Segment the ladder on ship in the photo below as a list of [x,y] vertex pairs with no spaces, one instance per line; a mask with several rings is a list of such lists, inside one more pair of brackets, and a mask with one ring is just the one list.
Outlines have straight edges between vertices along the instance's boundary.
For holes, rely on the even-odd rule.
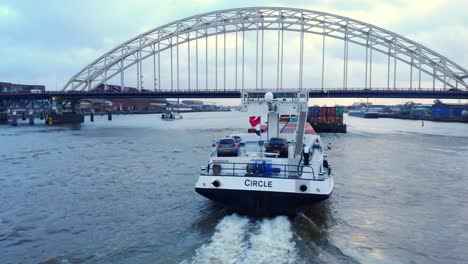
[[306,126],[307,116],[307,111],[304,111],[303,107],[301,107],[301,110],[299,114],[296,131],[296,145],[294,155],[296,157],[300,157],[302,154],[304,135]]

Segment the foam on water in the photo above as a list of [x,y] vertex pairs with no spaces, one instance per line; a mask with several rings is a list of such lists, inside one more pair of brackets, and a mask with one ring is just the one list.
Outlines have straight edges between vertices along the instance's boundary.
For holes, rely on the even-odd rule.
[[197,249],[195,257],[193,259],[192,263],[238,263],[240,261],[246,246],[244,240],[249,221],[248,218],[237,216],[239,215],[231,215],[225,217],[217,224],[215,232],[211,239],[210,243],[204,245],[198,249]]
[[[283,216],[276,217],[272,219],[265,219],[259,222],[255,222],[250,226],[248,217],[241,217],[237,215],[232,215],[224,218],[217,224],[215,233],[212,237],[210,242],[200,247],[193,258],[192,263],[244,263],[248,264],[253,263],[297,263],[297,252],[293,238],[292,226],[289,220]],[[252,231],[249,227],[252,227]],[[251,230],[252,232],[249,236]]]
[[293,239],[292,227],[290,221],[284,216],[280,216],[272,219],[266,219],[260,222],[258,233],[251,235],[249,242],[249,247],[244,254],[243,263],[297,263],[297,253]]

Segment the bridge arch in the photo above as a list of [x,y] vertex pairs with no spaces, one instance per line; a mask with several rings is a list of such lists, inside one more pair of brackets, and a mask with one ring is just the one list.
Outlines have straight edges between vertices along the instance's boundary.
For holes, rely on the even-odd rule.
[[[373,25],[345,17],[317,11],[293,8],[271,7],[252,7],[231,9],[216,11],[193,16],[172,22],[139,35],[125,42],[106,53],[85,67],[72,77],[63,87],[63,91],[76,90],[91,90],[120,74],[122,90],[124,86],[124,70],[136,65],[141,68],[142,61],[163,51],[191,41],[212,36],[230,33],[264,30],[281,32],[286,31],[299,32],[301,36],[301,54],[299,74],[299,88],[302,88],[303,34],[313,34],[343,40],[345,45],[343,88],[347,89],[347,44],[351,43],[366,47],[366,73],[365,88],[373,88],[367,78],[373,74],[368,74],[368,53],[374,51],[384,54],[388,56],[388,85],[390,81],[390,58],[403,63],[411,66],[411,87],[413,82],[413,68],[432,77],[434,86],[436,79],[449,89],[455,88],[468,90],[468,71],[451,60],[424,46],[397,34]],[[279,51],[280,33],[278,35],[278,55]],[[238,67],[236,62],[236,85]],[[278,66],[278,80],[281,79]],[[138,79],[138,88],[142,88]],[[323,87],[323,72],[322,74],[322,89]],[[322,62],[322,72],[324,71]]]

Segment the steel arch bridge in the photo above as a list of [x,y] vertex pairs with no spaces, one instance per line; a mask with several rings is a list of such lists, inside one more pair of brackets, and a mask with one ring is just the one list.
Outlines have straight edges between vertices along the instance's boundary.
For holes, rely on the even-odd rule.
[[[349,43],[365,47],[365,73],[361,89],[377,89],[373,83],[373,53],[379,53],[387,56],[386,87],[380,89],[397,89],[397,63],[407,64],[410,69],[408,85],[398,89],[413,90],[455,90],[468,91],[468,71],[451,60],[426,47],[400,35],[370,24],[346,17],[311,10],[276,7],[252,7],[216,11],[188,17],[156,28],[133,38],[109,51],[85,67],[71,78],[63,87],[63,91],[92,91],[100,87],[109,90],[109,82],[117,80],[120,91],[124,93],[130,68],[136,68],[136,75],[132,74],[138,90],[143,91],[143,61],[152,58],[153,91],[176,91],[183,90],[194,91],[260,89],[269,88],[284,89],[283,83],[285,62],[284,53],[285,32],[294,32],[299,35],[299,42],[296,89],[309,89],[303,85],[304,75],[304,34],[322,35],[321,81],[321,89],[331,89],[324,85],[326,39],[331,38],[343,41],[343,86],[335,89],[348,90]],[[275,54],[269,57],[274,57],[276,62],[276,87],[264,87],[264,31],[272,31],[276,33],[276,43],[267,43],[268,46],[275,46]],[[245,87],[245,34],[252,31],[256,32],[255,73],[255,87]],[[226,34],[235,34],[235,50],[234,83],[226,89]],[[170,52],[170,85],[162,86],[161,81],[161,54],[164,50]],[[186,87],[180,87],[180,64],[179,48],[182,44],[187,46],[186,68],[187,66]],[[209,65],[213,72],[213,66],[209,64],[209,58],[215,57],[215,87],[211,87],[208,82]],[[222,67],[218,67],[218,35],[224,38]],[[421,74],[426,74],[432,78],[432,87],[422,87]],[[215,55],[211,54],[208,45],[210,36],[216,40]],[[223,81],[223,86],[218,88],[218,77]],[[200,52],[206,57],[200,64]],[[218,73],[219,68],[223,69],[222,80]],[[174,63],[173,49],[176,49],[176,62]],[[443,86],[436,88],[436,81]],[[206,45],[200,48],[199,41]],[[389,73],[393,65],[393,76]],[[203,77],[205,82],[199,83]]]

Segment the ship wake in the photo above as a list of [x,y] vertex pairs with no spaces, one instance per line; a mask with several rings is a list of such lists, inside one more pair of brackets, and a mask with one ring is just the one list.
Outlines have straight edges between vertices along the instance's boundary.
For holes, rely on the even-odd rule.
[[297,252],[293,238],[292,226],[290,221],[285,216],[279,216],[274,218],[257,221],[250,221],[249,218],[236,215],[230,215],[222,219],[216,226],[215,232],[210,241],[199,248],[192,260],[192,263],[293,263],[297,263]]
[[197,249],[195,257],[193,259],[192,263],[240,263],[244,251],[246,247],[246,243],[244,242],[249,222],[248,218],[241,217],[237,215],[231,215],[222,219],[216,226],[214,235],[212,237],[210,242]]

